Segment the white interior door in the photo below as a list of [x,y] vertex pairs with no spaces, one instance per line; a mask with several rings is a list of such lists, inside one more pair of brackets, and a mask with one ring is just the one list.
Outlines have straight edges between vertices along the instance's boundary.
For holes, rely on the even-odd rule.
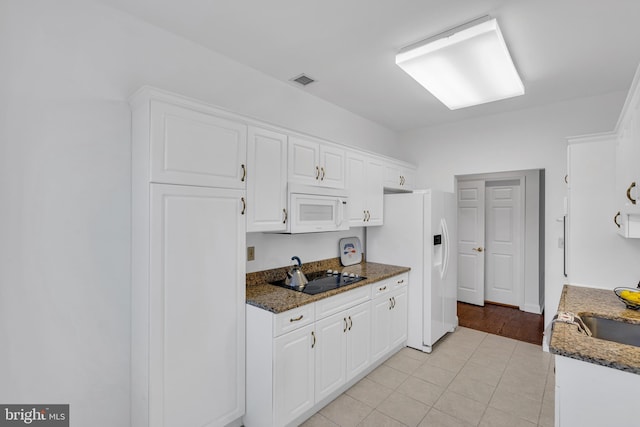
[[519,305],[518,292],[520,281],[520,237],[521,233],[520,196],[520,182],[496,183],[487,182],[486,193],[486,268],[485,299],[488,301],[517,306]]
[[457,194],[458,202],[457,214],[458,222],[457,284],[459,301],[484,306],[484,249],[485,207],[485,180],[476,181],[459,181]]

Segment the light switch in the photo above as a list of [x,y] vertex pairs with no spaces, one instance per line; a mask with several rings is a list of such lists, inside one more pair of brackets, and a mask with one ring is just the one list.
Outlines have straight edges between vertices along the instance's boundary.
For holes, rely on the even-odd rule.
[[251,261],[255,260],[255,247],[253,246],[251,246],[247,248],[247,261]]

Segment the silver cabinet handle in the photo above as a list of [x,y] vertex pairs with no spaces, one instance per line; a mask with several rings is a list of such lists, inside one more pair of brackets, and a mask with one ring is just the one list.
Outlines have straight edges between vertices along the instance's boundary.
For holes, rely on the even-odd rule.
[[315,179],[318,180],[320,175],[320,171],[319,166],[316,166],[315,168],[316,170],[316,174]]
[[401,284],[404,283],[404,279],[400,279],[402,280],[398,280],[397,283],[397,284]]
[[286,208],[283,208],[283,212],[284,218],[282,222],[283,224],[287,224],[286,223],[288,219],[288,214]]
[[386,285],[384,286],[379,288],[379,291],[383,291],[386,290],[387,286]]
[[479,248],[472,248],[472,250],[480,253],[483,252],[484,249],[481,247],[477,247]]
[[242,197],[241,200],[242,204],[242,208],[241,215],[244,215],[246,210],[246,202],[244,197]]
[[614,220],[615,225],[619,228],[621,227],[620,223],[618,221],[619,216],[620,218],[621,213],[619,210],[614,217],[613,222]]
[[241,182],[244,182],[246,178],[247,172],[246,166],[243,164],[241,164],[242,173]]
[[390,297],[389,300],[389,304],[390,302],[389,309],[390,311],[393,307],[392,299]]
[[363,222],[366,222],[367,220],[367,212],[365,209],[363,212],[364,217],[363,215]]
[[353,322],[350,316],[348,317],[349,323],[348,331],[349,330],[350,332],[351,328],[352,330]]
[[343,318],[344,323],[344,327],[343,332],[346,332],[348,328],[348,326],[347,319],[345,318]]
[[323,181],[325,177],[325,171],[324,167],[321,167],[321,180]]
[[395,308],[396,304],[395,297],[392,297],[393,307],[391,308]]
[[314,331],[311,331],[311,335],[313,340],[311,347],[313,349],[315,347],[316,343],[316,336]]
[[302,320],[304,316],[302,314],[297,317],[295,318],[290,318],[290,322],[294,322]]

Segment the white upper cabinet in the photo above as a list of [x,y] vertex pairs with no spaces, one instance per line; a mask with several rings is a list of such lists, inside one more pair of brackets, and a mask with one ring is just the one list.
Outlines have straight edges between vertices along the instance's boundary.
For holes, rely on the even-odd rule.
[[383,225],[383,189],[384,165],[383,160],[357,152],[349,152],[347,155],[347,178],[346,185],[350,192],[350,226],[358,226]]
[[616,183],[617,199],[620,200],[625,211],[630,212],[640,212],[640,168],[639,164],[640,160],[640,99],[635,99],[635,105],[630,105],[619,132],[617,152],[616,179]]
[[249,126],[248,135],[247,176],[247,232],[265,232],[286,231],[288,218],[287,205],[287,135],[253,126]]
[[616,222],[618,233],[624,237],[640,238],[640,81],[640,66],[637,71],[618,123],[618,139],[616,155],[616,186],[615,191],[617,204]]
[[303,184],[337,188],[345,188],[345,151],[338,147],[309,139],[305,139],[295,136],[289,136],[289,152],[288,161],[289,181]]
[[415,169],[407,165],[390,161],[385,162],[384,179],[384,187],[389,189],[410,191],[414,189],[415,173]]
[[229,188],[245,188],[246,164],[247,128],[244,124],[217,116],[203,107],[189,107],[152,99],[150,103],[150,153],[151,159],[150,182]]

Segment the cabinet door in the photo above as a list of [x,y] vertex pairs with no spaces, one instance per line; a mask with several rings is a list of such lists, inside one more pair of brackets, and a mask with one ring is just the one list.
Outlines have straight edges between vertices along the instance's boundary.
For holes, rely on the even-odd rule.
[[316,346],[315,393],[316,402],[321,400],[336,390],[346,382],[346,335],[348,328],[348,322],[346,312],[342,312],[316,322],[316,328],[317,342]]
[[318,143],[297,137],[289,137],[288,177],[289,181],[312,185],[318,185],[321,173],[320,168],[320,149]]
[[274,426],[284,426],[309,409],[314,405],[314,368],[315,364],[314,353],[315,338],[313,324],[275,338],[274,344]]
[[413,190],[415,185],[415,175],[416,173],[414,169],[406,168],[406,167],[402,169],[402,188],[408,190]]
[[245,221],[241,214],[243,191],[234,190],[159,184],[151,184],[149,315],[149,425],[170,427],[188,425],[224,425],[242,416],[244,412],[245,380],[245,261],[244,257],[245,235]]
[[247,232],[270,231],[286,231],[287,209],[287,136],[282,134],[255,127],[249,127],[248,137],[247,176]]
[[401,166],[395,163],[386,162],[384,169],[384,187],[398,189],[402,188],[402,170]]
[[334,188],[344,188],[345,184],[345,151],[336,147],[320,144],[320,172],[321,170],[320,181],[321,185]]
[[638,188],[634,188],[633,181],[637,186],[640,182],[634,181],[634,167],[637,162],[633,161],[633,141],[634,127],[633,118],[628,118],[621,129],[616,148],[616,202],[622,207],[622,211],[628,211],[633,208],[633,202],[636,198]]
[[415,170],[400,164],[391,162],[385,162],[385,170],[384,187],[393,189],[406,190],[408,191],[413,189],[415,177]]
[[370,159],[367,163],[367,180],[366,184],[367,204],[367,215],[368,213],[367,225],[376,226],[383,225],[383,214],[384,186],[383,182],[384,178],[384,165],[382,161],[377,159]]
[[372,315],[373,319],[372,323],[371,346],[372,346],[371,353],[372,361],[376,361],[386,354],[390,348],[390,343],[389,339],[390,335],[390,311],[392,306],[390,297],[385,294],[377,298],[372,301]]
[[408,306],[407,295],[407,287],[403,287],[391,293],[392,304],[392,308],[390,311],[390,339],[389,337],[390,344],[390,348],[393,348],[405,342],[407,338],[407,310]]
[[191,109],[158,101],[151,100],[150,141],[150,178],[151,182],[229,188],[245,188],[247,136],[246,125]]
[[366,174],[367,168],[367,162],[366,157],[355,153],[350,153],[347,157],[347,178],[346,183],[349,191],[350,217],[350,226],[361,226],[366,225],[367,215],[367,191],[369,187]]
[[348,381],[364,370],[370,365],[371,361],[371,302],[367,302],[353,308],[348,311],[347,322],[348,322],[347,337],[346,360],[346,380]]

